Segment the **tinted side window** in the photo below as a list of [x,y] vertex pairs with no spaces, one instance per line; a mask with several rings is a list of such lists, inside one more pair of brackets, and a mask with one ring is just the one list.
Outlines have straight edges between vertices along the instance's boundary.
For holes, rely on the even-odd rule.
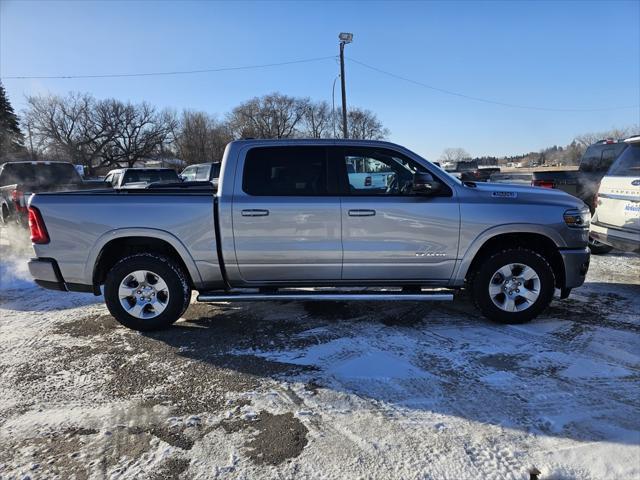
[[250,150],[246,156],[243,175],[243,191],[249,195],[264,196],[321,196],[329,194],[328,183],[328,163],[325,149],[321,147],[259,147]]
[[628,147],[613,165],[607,175],[616,176],[635,176],[640,177],[640,144],[636,144]]

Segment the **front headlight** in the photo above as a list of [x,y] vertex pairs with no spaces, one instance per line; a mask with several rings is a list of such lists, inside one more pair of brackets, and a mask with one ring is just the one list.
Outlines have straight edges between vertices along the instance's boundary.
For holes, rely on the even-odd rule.
[[567,225],[572,228],[588,229],[590,225],[591,217],[590,211],[587,209],[578,210],[580,209],[571,209],[564,212],[563,217],[564,220]]

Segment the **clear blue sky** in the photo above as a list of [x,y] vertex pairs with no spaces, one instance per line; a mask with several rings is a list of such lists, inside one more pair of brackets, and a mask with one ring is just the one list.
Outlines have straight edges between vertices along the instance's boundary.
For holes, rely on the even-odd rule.
[[[0,75],[63,75],[171,71],[261,64],[335,55],[338,51],[337,34],[341,31],[354,32],[354,43],[346,47],[348,56],[376,67],[427,84],[476,97],[536,107],[570,108],[631,106],[635,108],[606,111],[554,112],[504,107],[451,96],[384,75],[347,61],[348,104],[373,109],[391,132],[391,140],[405,145],[435,160],[445,147],[463,147],[473,155],[521,153],[568,142],[577,134],[640,123],[640,1],[613,2],[388,2],[115,2],[39,2],[0,0]],[[144,100],[161,107],[199,109],[221,116],[243,100],[274,91],[331,102],[331,86],[339,68],[334,58],[317,62],[253,70],[143,78],[2,80],[16,110],[23,109],[25,95],[50,92],[87,91],[100,98],[111,97],[138,102]]]

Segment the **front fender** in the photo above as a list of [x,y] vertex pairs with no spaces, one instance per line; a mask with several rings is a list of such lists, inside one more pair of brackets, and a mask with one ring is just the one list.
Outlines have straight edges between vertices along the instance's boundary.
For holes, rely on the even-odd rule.
[[549,226],[534,224],[506,224],[489,228],[477,236],[471,243],[457,262],[451,281],[451,286],[462,286],[470,266],[476,255],[486,242],[500,235],[507,234],[529,233],[532,234],[542,235],[550,239],[559,248],[566,248],[567,245],[564,239],[557,230]]

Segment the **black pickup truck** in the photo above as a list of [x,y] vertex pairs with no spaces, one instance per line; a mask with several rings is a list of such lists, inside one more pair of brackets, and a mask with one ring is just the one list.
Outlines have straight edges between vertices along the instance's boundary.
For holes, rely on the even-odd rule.
[[26,227],[28,222],[28,215],[27,204],[29,197],[32,193],[38,193],[95,188],[95,185],[85,184],[72,163],[64,162],[20,161],[22,162],[8,162],[0,165],[0,224],[18,223]]
[[[578,170],[537,171],[532,173],[531,186],[560,189],[584,201],[589,207],[593,216],[596,205],[595,200],[600,183],[611,165],[622,153],[628,147],[628,143],[609,139],[600,141],[588,147],[581,159]],[[603,254],[608,252],[613,248],[590,237],[589,246],[593,254]]]

